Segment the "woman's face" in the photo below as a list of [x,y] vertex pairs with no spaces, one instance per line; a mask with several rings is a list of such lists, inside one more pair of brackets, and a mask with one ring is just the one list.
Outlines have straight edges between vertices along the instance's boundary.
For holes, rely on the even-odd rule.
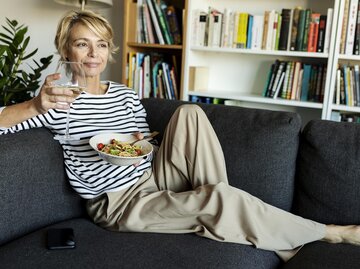
[[69,48],[67,57],[71,61],[82,62],[85,71],[86,77],[99,77],[106,67],[109,55],[109,47],[108,42],[104,41],[87,27],[81,23],[76,23],[73,27],[70,33]]

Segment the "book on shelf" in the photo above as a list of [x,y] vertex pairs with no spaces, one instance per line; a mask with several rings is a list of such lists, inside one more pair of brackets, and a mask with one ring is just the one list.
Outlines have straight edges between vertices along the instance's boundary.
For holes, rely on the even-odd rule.
[[303,42],[301,47],[302,51],[307,51],[308,47],[309,37],[309,30],[311,19],[311,17],[312,13],[310,9],[306,9],[305,12],[305,19],[303,33]]
[[181,30],[181,20],[178,19],[178,11],[173,5],[169,5],[163,0],[138,0],[136,6],[137,10],[136,11],[137,20],[136,21],[136,40],[138,43],[163,44],[169,44],[167,45],[177,44],[177,45],[182,43]]
[[248,18],[249,14],[247,13],[240,12],[238,18],[238,25],[236,43],[236,48],[246,48],[247,40],[247,31],[248,27],[247,26],[248,22]]
[[156,11],[156,6],[155,8],[153,0],[146,0],[150,13],[151,17],[155,30],[156,34],[159,44],[160,44],[164,45],[165,43],[164,37],[161,28],[160,23],[158,19]]
[[[190,95],[190,98],[189,98],[191,102],[198,103],[215,104],[225,104],[226,100],[220,98],[212,97],[205,97],[194,95]],[[227,105],[229,105],[228,102]]]
[[172,5],[168,5],[165,10],[166,18],[168,22],[170,33],[173,39],[173,44],[177,45],[182,44],[182,33],[176,10],[174,6]]
[[324,93],[325,82],[324,78],[327,70],[323,64],[316,64],[302,63],[298,61],[284,61],[276,60],[271,66],[264,89],[263,96],[273,98],[280,98],[290,100],[318,102],[322,102]]
[[164,10],[165,8],[166,10],[167,6],[164,1],[158,0],[152,0],[155,11],[160,27],[162,33],[164,38],[165,44],[166,44],[170,45],[174,43],[172,37],[172,36],[170,33],[169,27]]
[[261,49],[263,32],[264,19],[264,15],[253,15],[253,19],[252,32],[251,37],[252,35],[251,42],[251,49],[257,50]]
[[[283,8],[280,12],[276,10],[266,10],[261,14],[252,14],[238,10],[233,10],[226,8],[220,10],[210,7],[206,11],[199,9],[193,10],[192,35],[192,44],[198,46],[249,49],[300,51],[315,52],[328,52],[331,32],[333,8],[328,8],[326,14],[322,14],[308,8],[296,7],[292,9],[288,8]],[[221,23],[216,24],[217,20]]]
[[318,36],[316,47],[316,51],[322,53],[320,52],[324,52],[325,42],[325,34],[327,23],[327,15],[320,15],[319,21]]
[[205,44],[207,44],[207,46],[214,47],[219,47],[221,43],[221,38],[222,18],[223,14],[219,11],[215,9],[211,8],[209,8],[207,19],[208,31],[207,40],[205,40]]
[[356,106],[360,107],[360,81],[359,66],[358,64],[352,65],[343,64],[338,67],[337,71],[335,92],[334,97],[334,103],[340,105],[352,106]]
[[357,18],[358,6],[358,0],[350,0],[349,5],[347,28],[346,36],[345,53],[347,55],[352,55],[354,50],[355,33],[356,27]]
[[321,14],[319,13],[313,13],[312,12],[311,17],[309,28],[308,40],[307,49],[308,52],[316,52],[317,50],[318,38],[319,34],[319,30],[320,18]]
[[[178,99],[179,95],[178,90],[179,90],[178,83],[177,68],[175,60],[176,56],[172,56],[155,53],[130,52],[128,58],[129,58],[127,70],[128,70],[128,87],[133,89],[139,96],[139,98],[147,98],[151,97],[160,98],[165,97],[171,99]],[[159,84],[160,80],[162,84]]]
[[291,31],[290,45],[290,49],[291,51],[295,51],[296,49],[297,40],[299,24],[300,12],[303,9],[300,7],[296,7],[293,12],[292,24]]
[[358,4],[357,18],[356,23],[355,37],[354,44],[354,53],[355,55],[359,55],[360,53],[360,4]]
[[282,17],[281,24],[279,40],[279,44],[278,49],[281,50],[287,50],[288,46],[288,38],[290,30],[291,11],[291,9],[282,9],[281,16]]

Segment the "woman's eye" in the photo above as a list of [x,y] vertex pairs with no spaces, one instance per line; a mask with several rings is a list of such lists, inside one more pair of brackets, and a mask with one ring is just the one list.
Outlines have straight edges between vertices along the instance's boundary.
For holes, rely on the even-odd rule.
[[78,42],[77,47],[85,47],[88,45],[85,43],[79,43]]
[[106,48],[109,46],[105,43],[103,43],[98,45],[100,46],[98,47],[102,48]]

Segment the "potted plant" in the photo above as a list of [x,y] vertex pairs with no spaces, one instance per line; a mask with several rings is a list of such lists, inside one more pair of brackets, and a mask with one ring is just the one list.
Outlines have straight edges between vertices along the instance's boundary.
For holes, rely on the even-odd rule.
[[4,32],[0,32],[0,107],[25,101],[31,99],[39,87],[40,82],[41,72],[48,67],[51,62],[53,56],[51,55],[40,59],[40,63],[33,59],[33,67],[25,61],[29,60],[35,55],[38,49],[36,49],[29,53],[25,52],[30,40],[30,37],[26,35],[28,28],[23,25],[19,25],[17,21],[6,19],[7,26],[2,26]]

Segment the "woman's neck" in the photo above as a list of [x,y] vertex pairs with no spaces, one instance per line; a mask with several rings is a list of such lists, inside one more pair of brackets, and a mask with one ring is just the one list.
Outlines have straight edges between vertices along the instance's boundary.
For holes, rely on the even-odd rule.
[[95,78],[97,79],[91,78],[87,78],[87,81],[86,92],[96,95],[100,95],[105,93],[107,90],[107,85],[103,84],[101,84],[100,78]]

